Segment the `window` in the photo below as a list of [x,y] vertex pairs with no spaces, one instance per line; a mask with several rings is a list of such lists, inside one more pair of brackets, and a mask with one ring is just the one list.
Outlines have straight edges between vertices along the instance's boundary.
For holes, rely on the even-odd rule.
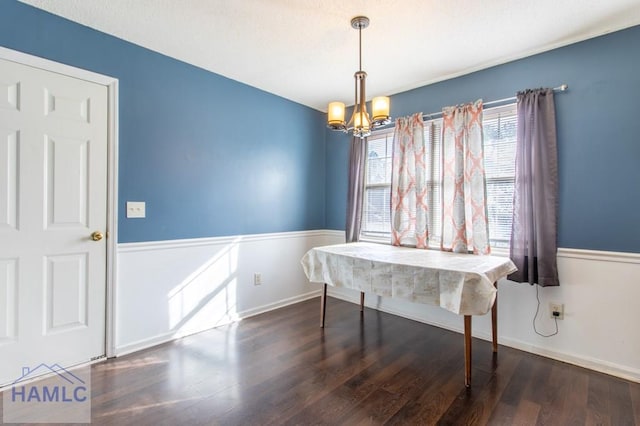
[[[515,168],[516,128],[516,104],[511,104],[506,106],[484,109],[483,116],[484,150],[490,243],[493,248],[508,248],[510,239]],[[390,195],[392,159],[393,128],[371,135],[368,140],[368,153],[365,174],[365,185],[363,217],[360,239],[389,241],[391,216]],[[429,144],[431,153],[429,174],[427,184],[431,195],[429,201],[429,220],[430,240],[432,245],[439,245],[441,226],[441,153],[442,119],[425,120],[425,142]]]
[[393,129],[371,136],[368,140],[365,174],[365,185],[363,215],[361,233],[361,237],[378,238],[382,239],[390,237],[390,194],[392,158]]
[[514,103],[505,107],[489,109],[483,112],[483,124],[486,185],[490,243],[491,247],[509,249],[512,220],[514,187],[515,179],[515,161],[517,124],[516,107]]

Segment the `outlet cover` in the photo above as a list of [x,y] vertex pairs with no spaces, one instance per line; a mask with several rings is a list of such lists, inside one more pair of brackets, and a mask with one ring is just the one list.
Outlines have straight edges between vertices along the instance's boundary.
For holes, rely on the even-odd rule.
[[[563,320],[564,318],[564,305],[559,303],[551,302],[549,304],[549,312],[550,318],[554,318],[559,320]],[[554,311],[558,313],[558,315],[554,315]]]
[[146,218],[146,202],[131,201],[126,202],[126,218]]

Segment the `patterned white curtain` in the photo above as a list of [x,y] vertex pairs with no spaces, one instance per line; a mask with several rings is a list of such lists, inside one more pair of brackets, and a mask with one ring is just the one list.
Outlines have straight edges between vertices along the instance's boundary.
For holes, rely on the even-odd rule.
[[459,253],[490,254],[488,229],[483,148],[482,117],[482,99],[472,103],[443,109],[443,148],[442,153],[443,175],[443,209],[441,250]]
[[427,188],[426,179],[427,173],[426,166],[429,153],[424,138],[424,126],[421,112],[411,116],[397,119],[394,133],[393,148],[393,163],[391,189],[391,218],[392,244],[396,246],[414,246],[418,248],[428,248],[428,219]]

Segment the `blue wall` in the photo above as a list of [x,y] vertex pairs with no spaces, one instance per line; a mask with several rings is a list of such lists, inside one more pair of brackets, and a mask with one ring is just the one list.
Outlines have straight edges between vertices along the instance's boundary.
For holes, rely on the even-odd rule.
[[[119,242],[145,241],[269,232],[321,229],[325,227],[325,199],[324,116],[318,111],[170,58],[12,0],[0,0],[0,45],[13,49],[110,76],[119,78]],[[147,202],[147,219],[125,219],[126,200]]]
[[[324,114],[303,106],[175,60],[20,3],[14,0],[0,0],[0,45],[118,78],[120,82],[119,242],[127,242],[329,228],[343,230],[345,221],[348,139],[344,135],[324,130]],[[640,133],[640,54],[640,26],[392,96],[392,112],[395,118],[418,111],[435,112],[446,106],[482,98],[487,101],[507,97],[524,88],[569,84],[569,91],[556,96],[560,170],[559,246],[572,248],[640,252]],[[147,219],[126,219],[123,212],[126,200],[147,201]],[[254,113],[250,127],[242,121],[248,109]]]
[[[552,87],[567,83],[570,90],[556,95],[560,191],[558,241],[560,247],[631,252],[640,252],[640,26],[628,29],[460,77],[391,96],[392,115],[398,117],[417,112],[429,113],[439,111],[443,107],[482,98],[487,102],[508,97],[525,88]],[[327,228],[344,229],[345,220],[348,147],[348,137],[327,130],[326,156],[327,160],[327,184],[326,205]]]

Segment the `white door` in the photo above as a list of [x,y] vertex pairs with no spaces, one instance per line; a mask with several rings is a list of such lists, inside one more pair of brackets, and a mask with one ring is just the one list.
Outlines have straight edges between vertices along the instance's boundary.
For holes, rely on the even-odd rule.
[[106,238],[93,241],[92,234],[97,231],[105,235],[107,206],[107,87],[101,85],[5,60],[0,61],[0,385],[12,382],[21,376],[23,366],[33,368],[42,363],[69,366],[105,355]]

